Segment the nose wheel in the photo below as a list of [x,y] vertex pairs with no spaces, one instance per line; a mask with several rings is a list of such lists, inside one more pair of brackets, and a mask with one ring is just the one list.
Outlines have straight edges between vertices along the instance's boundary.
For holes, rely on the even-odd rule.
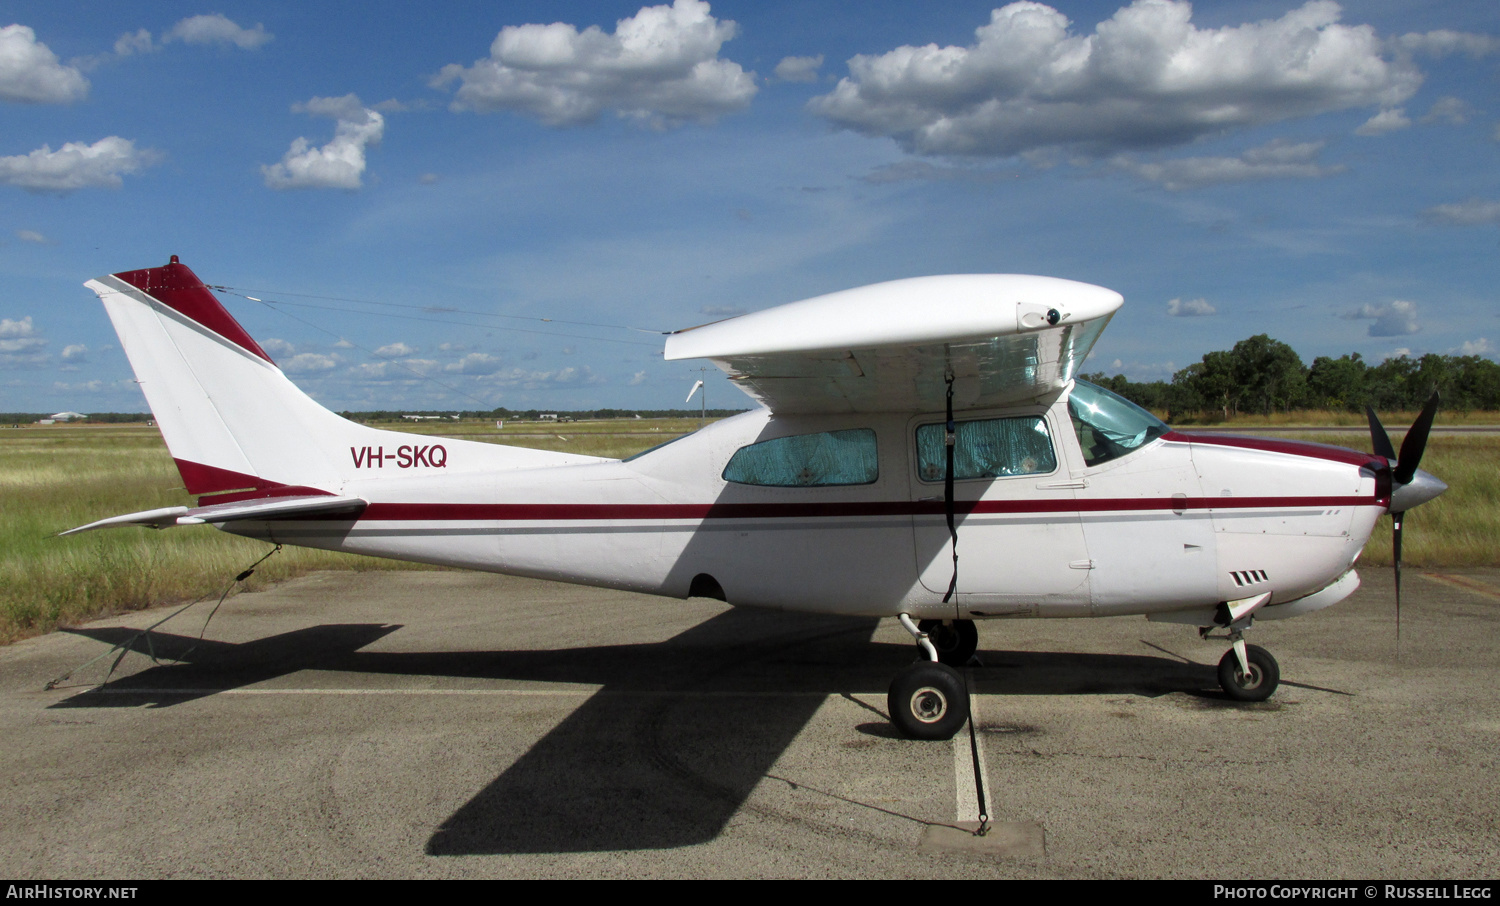
[[1279,683],[1279,666],[1275,658],[1265,649],[1255,645],[1245,645],[1242,640],[1237,640],[1235,646],[1224,655],[1218,665],[1218,679],[1227,696],[1237,701],[1252,702],[1265,701],[1273,694]]

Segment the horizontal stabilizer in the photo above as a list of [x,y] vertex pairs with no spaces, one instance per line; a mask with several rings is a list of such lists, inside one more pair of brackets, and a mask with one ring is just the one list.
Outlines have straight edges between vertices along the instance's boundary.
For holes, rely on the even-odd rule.
[[162,508],[108,518],[62,532],[59,535],[68,535],[96,529],[130,525],[161,529],[176,525],[215,524],[237,521],[319,516],[358,516],[368,504],[363,498],[319,495],[242,501],[191,508],[180,506]]

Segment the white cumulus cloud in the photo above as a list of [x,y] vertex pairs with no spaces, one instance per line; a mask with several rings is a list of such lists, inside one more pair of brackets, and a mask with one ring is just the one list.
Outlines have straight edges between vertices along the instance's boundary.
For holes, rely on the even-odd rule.
[[397,342],[377,348],[374,352],[374,355],[384,358],[399,358],[412,355],[419,351],[416,347],[411,346],[403,342]]
[[122,175],[135,173],[161,160],[161,154],[149,149],[136,149],[132,141],[115,136],[109,136],[90,145],[68,142],[55,152],[47,144],[27,155],[0,157],[0,184],[14,185],[34,192],[53,192],[64,193],[87,187],[120,188]]
[[503,367],[502,359],[483,353],[476,352],[467,354],[457,361],[445,366],[445,371],[464,374],[488,375],[498,371]]
[[1453,31],[1444,29],[1421,33],[1409,33],[1394,39],[1394,45],[1401,50],[1410,53],[1419,53],[1439,58],[1459,52],[1478,58],[1500,49],[1500,40],[1488,35]]
[[46,236],[34,230],[22,229],[19,229],[14,232],[18,239],[24,242],[47,245],[52,243]]
[[48,341],[37,331],[30,315],[17,320],[5,318],[0,320],[0,366],[9,368],[33,366],[43,364],[47,358],[45,347]]
[[30,338],[38,336],[30,315],[18,320],[8,319],[0,319],[0,341],[7,341],[19,338]]
[[824,55],[820,54],[815,56],[789,56],[782,59],[776,66],[774,70],[775,77],[781,81],[798,82],[815,82],[818,77],[818,72],[824,62]]
[[122,34],[114,43],[114,53],[120,57],[155,52],[159,48],[154,44],[151,32],[146,29],[142,28],[135,32]]
[[294,105],[293,111],[334,118],[337,123],[333,141],[315,148],[304,136],[295,139],[280,163],[260,167],[265,184],[272,189],[319,188],[358,189],[362,184],[361,177],[366,168],[366,148],[378,144],[383,136],[384,119],[381,114],[362,105],[353,93],[342,97],[315,97],[304,104]]
[[1407,128],[1412,125],[1412,121],[1405,115],[1404,108],[1395,108],[1380,111],[1355,130],[1355,135],[1366,136],[1379,135]]
[[1370,26],[1340,24],[1340,7],[1329,0],[1313,0],[1277,19],[1204,30],[1191,23],[1192,6],[1184,0],[1135,0],[1088,34],[1075,33],[1063,13],[1037,2],[1017,2],[995,10],[969,47],[903,46],[882,55],[857,55],[833,92],[810,101],[810,110],[840,126],[869,135],[893,137],[909,153],[1008,157],[1042,149],[1064,148],[1090,155],[1106,155],[1128,149],[1178,145],[1209,134],[1361,106],[1395,107],[1413,94],[1422,76],[1402,54],[1387,58],[1385,46]]
[[1500,223],[1500,201],[1472,198],[1462,202],[1438,205],[1424,211],[1422,215],[1427,220],[1440,223],[1464,226],[1472,226],[1493,223]]
[[1179,317],[1190,316],[1207,316],[1217,314],[1217,309],[1203,298],[1185,300],[1178,298],[1174,298],[1167,303],[1167,312],[1169,316]]
[[1490,356],[1496,352],[1496,347],[1486,338],[1480,337],[1470,341],[1466,341],[1454,350],[1450,350],[1450,354],[1455,354],[1465,356]]
[[288,374],[308,374],[328,371],[337,367],[340,363],[339,357],[316,353],[302,353],[291,357],[280,364],[281,369]]
[[1466,122],[1471,109],[1467,103],[1456,97],[1446,96],[1437,100],[1426,115],[1420,120],[1423,124],[1442,123],[1453,125],[1461,125]]
[[256,49],[272,40],[274,36],[268,33],[259,22],[252,29],[246,29],[221,14],[191,16],[178,21],[162,38],[163,43],[178,41],[191,44],[232,44],[246,50]]
[[563,22],[506,26],[491,43],[490,56],[467,68],[454,63],[444,67],[430,84],[437,89],[458,82],[452,108],[479,112],[510,111],[534,116],[550,126],[569,126],[593,121],[606,109],[662,128],[690,121],[706,122],[747,106],[757,90],[753,76],[736,63],[718,58],[720,47],[738,32],[735,22],[716,20],[703,0],[678,0],[671,6],[644,7],[634,16],[619,20],[612,35],[593,25],[581,30]]
[[1344,172],[1344,165],[1324,166],[1317,159],[1324,142],[1292,143],[1274,139],[1268,144],[1248,150],[1237,157],[1197,157],[1173,159],[1157,162],[1142,162],[1123,156],[1116,157],[1113,162],[1119,168],[1175,191],[1218,184],[1270,179],[1318,178]]
[[24,25],[14,24],[0,28],[0,100],[24,103],[69,103],[85,98],[89,89],[89,82],[76,67],[61,64],[46,44],[37,41],[34,30]]
[[279,338],[268,338],[258,342],[264,351],[273,356],[279,357],[292,356],[295,352],[295,348],[294,344]]
[[[191,16],[180,20],[162,36],[158,44],[150,31],[144,28],[122,34],[116,41],[113,48],[115,54],[120,57],[156,52],[169,43],[177,42],[200,45],[218,44],[233,45],[245,50],[256,50],[275,38],[258,23],[254,28],[246,29],[221,14]],[[96,66],[103,59],[96,57],[88,61]]]
[[356,380],[412,382],[421,381],[428,372],[438,369],[440,365],[438,361],[423,359],[407,359],[401,362],[391,361],[372,363],[359,363],[348,370],[347,375]]
[[568,366],[561,369],[548,371],[527,370],[519,367],[502,370],[475,378],[475,383],[494,388],[535,390],[560,385],[593,385],[607,382],[605,378],[595,374],[589,366],[574,367]]
[[80,366],[87,363],[88,349],[84,344],[69,344],[63,349],[60,356],[60,370],[71,372],[80,370]]
[[1372,337],[1391,337],[1412,334],[1420,331],[1415,303],[1403,300],[1394,300],[1383,304],[1367,303],[1355,311],[1344,316],[1349,319],[1370,319],[1374,322],[1368,327],[1368,335]]

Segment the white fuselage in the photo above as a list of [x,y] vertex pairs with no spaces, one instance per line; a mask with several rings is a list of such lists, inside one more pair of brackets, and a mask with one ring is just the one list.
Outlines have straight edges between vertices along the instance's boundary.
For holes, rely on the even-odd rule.
[[[461,445],[445,451],[446,466],[411,477],[370,474],[326,490],[370,501],[359,519],[230,523],[233,532],[280,542],[680,597],[716,586],[732,605],[877,616],[905,613],[928,618],[1065,617],[1193,611],[1270,592],[1269,608],[1316,593],[1348,572],[1389,500],[1363,454],[1302,444],[1168,434],[1110,461],[1088,466],[1064,393],[1049,401],[991,412],[966,410],[960,417],[1023,416],[1041,420],[1056,455],[1044,471],[954,481],[959,579],[951,603],[943,603],[954,569],[942,476],[920,473],[917,428],[944,422],[943,413],[774,416],[762,409],[730,418],[630,461],[603,461],[495,471],[464,470]],[[873,431],[879,469],[869,483],[778,488],[724,480],[725,468],[738,449],[771,438],[852,429]]]

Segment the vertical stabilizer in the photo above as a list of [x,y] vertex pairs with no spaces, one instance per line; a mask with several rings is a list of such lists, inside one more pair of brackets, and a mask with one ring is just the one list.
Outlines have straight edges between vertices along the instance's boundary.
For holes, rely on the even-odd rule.
[[591,461],[595,458],[444,439],[441,458],[426,454],[435,438],[370,428],[347,420],[323,407],[295,386],[192,271],[173,256],[167,266],[116,273],[86,283],[102,300],[188,490],[195,494],[223,494],[215,500],[314,493],[340,493],[345,482],[359,479],[545,466]]

